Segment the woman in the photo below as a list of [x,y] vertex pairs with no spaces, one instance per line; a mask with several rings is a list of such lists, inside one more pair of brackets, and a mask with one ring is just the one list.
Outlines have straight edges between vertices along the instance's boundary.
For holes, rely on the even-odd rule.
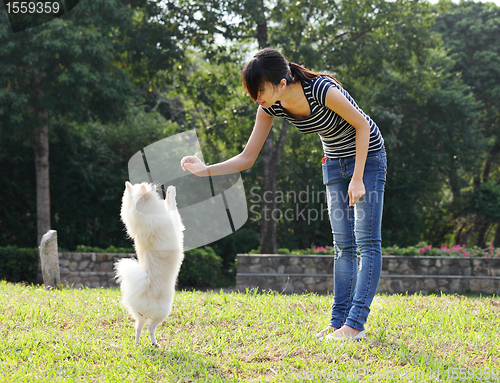
[[[324,184],[326,185],[329,214],[334,240],[334,298],[330,325],[317,334],[318,338],[326,340],[360,339],[364,337],[364,328],[378,284],[381,272],[381,222],[385,181],[387,165],[383,139],[377,126],[360,108],[334,77],[313,72],[293,63],[289,63],[283,55],[272,49],[266,48],[259,51],[245,66],[242,73],[242,82],[252,99],[260,104],[253,131],[243,152],[227,161],[207,166],[196,157],[184,157],[181,161],[182,168],[200,176],[226,174],[247,169],[253,165],[271,128],[275,116],[286,118],[304,133],[317,133],[321,139],[325,155],[322,167]],[[357,255],[358,247],[360,251],[360,262],[358,268]]]

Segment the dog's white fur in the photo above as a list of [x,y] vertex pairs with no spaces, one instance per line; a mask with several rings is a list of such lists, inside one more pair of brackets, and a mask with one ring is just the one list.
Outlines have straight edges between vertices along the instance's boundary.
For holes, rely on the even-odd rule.
[[125,225],[128,234],[133,240],[138,259],[123,259],[115,264],[116,277],[123,295],[122,302],[136,321],[136,333],[135,340],[139,345],[141,332],[147,320],[152,320],[148,330],[153,345],[157,345],[155,331],[158,325],[170,314],[174,298],[176,281],[183,259],[183,232],[184,228],[176,204],[176,191],[174,186],[168,186],[166,200],[161,199],[157,193],[155,184],[142,183],[133,185],[127,181],[122,201],[121,212],[121,218]]

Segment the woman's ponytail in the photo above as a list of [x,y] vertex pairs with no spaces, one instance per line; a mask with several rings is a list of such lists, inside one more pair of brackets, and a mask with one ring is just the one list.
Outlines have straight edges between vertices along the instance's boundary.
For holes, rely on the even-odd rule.
[[300,65],[292,62],[288,62],[292,76],[294,82],[300,81],[301,82],[305,81],[309,81],[319,76],[326,76],[331,78],[337,82],[341,87],[342,85],[333,75],[316,72],[310,71],[312,70],[307,69]]

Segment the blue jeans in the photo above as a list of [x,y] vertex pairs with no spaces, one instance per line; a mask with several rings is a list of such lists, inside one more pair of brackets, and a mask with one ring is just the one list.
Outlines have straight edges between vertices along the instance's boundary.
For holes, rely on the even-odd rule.
[[[355,163],[355,157],[336,159],[327,159],[323,166],[323,181],[326,187],[329,215],[333,234],[335,254],[334,259],[334,302],[332,307],[331,326],[338,328],[345,324],[360,331],[364,329],[370,309],[371,303],[375,295],[380,277],[382,264],[381,241],[381,226],[383,206],[384,191],[387,169],[387,162],[385,149],[374,153],[369,153],[366,161],[363,178],[366,194],[357,201],[354,206],[349,207],[348,187],[352,177]],[[360,254],[360,260],[358,268],[358,247]]]

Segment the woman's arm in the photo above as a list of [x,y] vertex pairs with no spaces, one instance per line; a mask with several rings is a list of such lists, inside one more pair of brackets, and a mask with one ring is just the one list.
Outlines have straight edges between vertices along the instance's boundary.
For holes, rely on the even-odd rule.
[[354,205],[357,199],[364,195],[366,191],[363,182],[363,176],[369,144],[370,134],[370,125],[366,119],[349,101],[341,92],[340,90],[332,86],[327,92],[326,101],[327,107],[337,113],[356,129],[356,149],[355,166],[351,182],[349,188],[350,206]]
[[243,152],[223,162],[207,166],[196,156],[189,156],[182,158],[181,163],[183,170],[189,170],[190,172],[199,176],[219,175],[235,173],[249,168],[253,165],[271,129],[274,118],[268,115],[259,107],[257,112],[255,124],[252,132]]

